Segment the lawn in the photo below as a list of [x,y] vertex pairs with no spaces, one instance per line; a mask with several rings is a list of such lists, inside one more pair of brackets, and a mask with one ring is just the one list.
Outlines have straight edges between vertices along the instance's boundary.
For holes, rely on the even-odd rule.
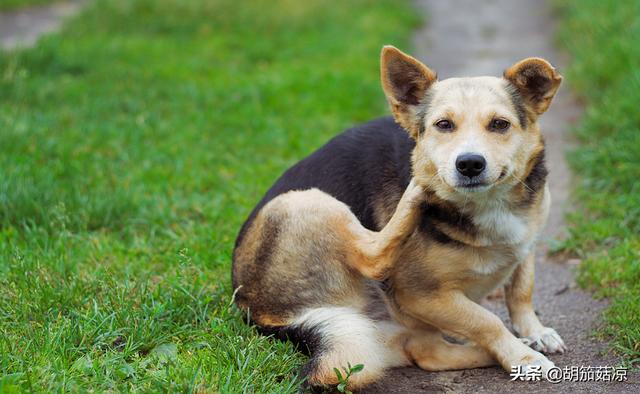
[[54,2],[56,0],[0,0],[0,10],[10,10],[18,8],[26,7],[31,6],[42,5]]
[[409,1],[363,0],[345,2],[297,1],[114,0],[93,2],[59,34],[47,37],[31,50],[0,54],[0,392],[105,391],[153,391],[294,392],[299,384],[296,374],[304,359],[290,344],[264,338],[244,324],[231,299],[230,258],[236,233],[252,207],[282,171],[344,128],[385,113],[385,104],[378,80],[378,58],[381,45],[390,42],[405,48],[410,31],[419,23]]
[[582,286],[595,290],[597,295],[611,297],[612,304],[605,314],[606,324],[601,333],[611,339],[614,347],[628,364],[640,363],[640,84],[640,17],[640,1],[590,0],[582,1],[570,0],[559,6],[562,13],[560,39],[573,57],[567,79],[587,103],[586,115],[575,131],[581,146],[569,156],[579,180],[575,197],[579,208],[570,218],[572,224],[571,237],[564,245],[565,250],[580,256],[583,261],[578,275]]

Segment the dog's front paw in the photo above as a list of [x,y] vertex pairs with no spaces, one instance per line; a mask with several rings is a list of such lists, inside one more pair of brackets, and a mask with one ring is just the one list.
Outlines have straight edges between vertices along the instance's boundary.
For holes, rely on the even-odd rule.
[[548,379],[549,371],[556,369],[555,364],[551,361],[542,353],[534,350],[515,338],[513,338],[512,344],[508,346],[501,346],[497,348],[504,351],[498,353],[496,357],[505,370],[510,371],[515,380],[533,380]]
[[533,349],[546,354],[563,353],[568,349],[559,335],[553,328],[547,327],[543,327],[543,328],[526,337],[520,338],[522,342],[529,346]]
[[547,358],[542,354],[538,352],[534,352],[533,354],[530,354],[523,358],[518,364],[520,372],[525,376],[530,376],[532,377],[537,376],[540,378],[547,380],[548,378],[548,374],[551,369],[555,368],[555,364]]
[[424,188],[416,183],[414,178],[412,178],[409,184],[406,189],[405,193],[408,198],[413,201],[416,200],[420,199],[424,194]]

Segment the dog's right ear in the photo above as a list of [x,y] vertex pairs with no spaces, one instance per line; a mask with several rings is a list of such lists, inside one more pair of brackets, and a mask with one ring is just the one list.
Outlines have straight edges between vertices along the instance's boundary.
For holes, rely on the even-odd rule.
[[505,71],[503,77],[515,87],[522,97],[527,105],[528,109],[533,112],[536,116],[540,115],[547,110],[561,83],[562,77],[548,61],[540,58],[527,58],[515,64]]
[[437,77],[435,73],[418,60],[406,54],[392,46],[384,46],[381,55],[381,80],[383,89],[395,119],[402,127],[406,129],[413,138],[417,137],[420,132],[422,119],[419,119],[418,114],[419,105],[423,100],[429,87],[436,81]]

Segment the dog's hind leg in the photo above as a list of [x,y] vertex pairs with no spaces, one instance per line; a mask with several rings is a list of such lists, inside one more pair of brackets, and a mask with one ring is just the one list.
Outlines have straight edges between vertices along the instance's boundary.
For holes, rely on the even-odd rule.
[[347,230],[348,234],[343,234],[350,242],[347,252],[347,263],[354,267],[365,277],[376,280],[383,280],[388,273],[402,245],[415,229],[419,221],[420,204],[426,199],[424,190],[415,184],[412,180],[403,194],[391,218],[381,231],[377,232],[371,231],[363,227],[357,219],[352,220],[340,227]]
[[421,331],[413,333],[406,343],[405,348],[406,352],[420,368],[429,371],[453,370],[475,368],[496,365],[497,363],[491,355],[480,347],[473,344],[457,344],[451,343],[445,340],[439,331]]

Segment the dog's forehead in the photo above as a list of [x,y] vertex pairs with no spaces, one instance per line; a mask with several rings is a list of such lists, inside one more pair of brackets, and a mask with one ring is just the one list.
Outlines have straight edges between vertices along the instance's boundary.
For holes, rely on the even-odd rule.
[[507,83],[503,78],[489,77],[466,77],[462,78],[450,78],[437,82],[434,86],[431,93],[431,105],[443,105],[453,107],[463,106],[500,105],[510,106],[510,97],[507,88]]

